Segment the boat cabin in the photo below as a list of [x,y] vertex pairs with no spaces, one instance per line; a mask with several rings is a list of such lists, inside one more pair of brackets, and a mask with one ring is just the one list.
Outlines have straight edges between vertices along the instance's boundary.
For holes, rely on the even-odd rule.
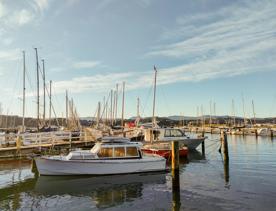
[[178,140],[176,139],[181,138],[185,137],[188,138],[182,130],[174,128],[153,128],[155,129],[150,128],[150,129],[145,130],[145,141],[151,141],[151,140],[155,141],[172,140]]
[[69,160],[90,159],[88,160],[95,159],[121,159],[142,158],[142,155],[140,149],[142,145],[141,143],[135,142],[130,142],[130,140],[125,138],[117,138],[111,137],[113,138],[107,139],[108,138],[103,139],[95,144],[93,148],[90,150],[79,150],[71,152],[68,154],[66,159]]

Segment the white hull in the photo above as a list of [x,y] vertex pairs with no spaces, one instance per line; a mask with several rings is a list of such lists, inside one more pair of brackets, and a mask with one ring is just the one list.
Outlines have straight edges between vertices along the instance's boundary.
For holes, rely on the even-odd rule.
[[158,143],[175,141],[179,141],[179,143],[184,145],[190,150],[194,150],[205,140],[205,136],[204,138],[180,138],[176,137],[174,138],[169,138],[162,140],[156,142]]
[[166,168],[166,161],[164,158],[150,157],[146,156],[140,159],[121,159],[99,160],[68,160],[54,159],[50,159],[46,157],[36,158],[36,162],[37,168],[41,176],[42,175],[106,175],[119,174],[138,173],[143,172],[164,171]]
[[204,138],[195,138],[197,139],[189,138],[191,139],[186,139],[180,142],[182,143],[186,146],[189,148],[187,149],[194,150],[206,139]]

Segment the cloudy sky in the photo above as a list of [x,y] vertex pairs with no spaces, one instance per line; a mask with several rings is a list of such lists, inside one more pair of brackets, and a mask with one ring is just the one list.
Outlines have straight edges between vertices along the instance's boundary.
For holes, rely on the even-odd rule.
[[203,107],[204,114],[210,114],[210,102],[212,112],[220,115],[232,113],[232,99],[234,100],[235,114],[243,116],[242,96],[244,96],[246,116],[252,116],[252,99],[255,104],[256,115],[260,117],[267,116],[276,116],[276,1],[271,0],[185,0],[170,1],[164,0],[93,0],[89,1],[71,0],[64,1],[44,0],[0,0],[0,82],[2,113],[22,115],[22,51],[26,50],[27,88],[27,116],[36,116],[36,99],[33,95],[36,89],[35,52],[33,48],[37,47],[41,67],[41,59],[45,59],[46,76],[47,84],[53,80],[53,103],[58,116],[65,115],[65,89],[74,100],[80,116],[94,116],[97,102],[108,96],[109,91],[119,85],[120,91],[122,82],[126,81],[126,117],[136,115],[136,98],[140,96],[142,116],[150,116],[152,108],[153,65],[158,69],[157,85],[157,115],[164,116],[182,114],[192,116],[197,115],[197,107]]

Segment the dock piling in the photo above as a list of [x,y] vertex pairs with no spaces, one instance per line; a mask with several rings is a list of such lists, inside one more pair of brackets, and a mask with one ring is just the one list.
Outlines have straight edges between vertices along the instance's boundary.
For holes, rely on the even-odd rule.
[[180,200],[180,192],[179,173],[179,142],[177,141],[172,141],[172,159],[171,157],[172,161],[172,202],[173,200],[172,206],[172,210],[179,210],[181,205]]
[[[201,144],[202,148],[202,155],[205,155],[205,140],[203,140]],[[202,137],[206,136],[205,135],[204,131],[202,131]]]
[[177,141],[172,141],[172,170],[179,170],[179,142]]
[[225,131],[224,130],[221,134],[221,145],[223,150],[224,160],[225,161],[229,161],[228,146],[227,135]]
[[173,171],[172,169],[172,210],[175,211],[179,211],[181,206],[180,193],[180,186],[179,175],[179,171],[178,169],[174,169]]

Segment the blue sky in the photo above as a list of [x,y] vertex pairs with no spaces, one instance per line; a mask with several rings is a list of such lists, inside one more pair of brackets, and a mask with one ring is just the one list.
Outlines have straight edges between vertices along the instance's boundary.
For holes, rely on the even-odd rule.
[[94,116],[98,101],[102,101],[111,89],[115,89],[116,83],[126,82],[126,117],[136,115],[136,97],[141,98],[143,116],[150,116],[152,108],[153,65],[158,68],[157,106],[157,115],[162,116],[185,114],[194,117],[197,113],[197,107],[203,107],[204,114],[210,114],[210,104],[216,104],[216,115],[232,114],[231,101],[235,100],[235,113],[243,116],[242,101],[244,95],[246,116],[253,116],[251,103],[253,99],[257,117],[276,116],[276,91],[275,87],[276,69],[276,1],[264,0],[196,0],[185,1],[179,0],[172,1],[162,0],[110,0],[92,1],[69,0],[65,1],[43,0],[10,1],[0,0],[0,84],[2,109],[3,113],[21,114],[22,76],[22,50],[26,51],[28,79],[27,84],[27,116],[36,116],[35,91],[35,56],[34,47],[38,47],[39,59],[45,59],[46,73],[46,81],[53,80],[53,103],[58,116],[65,115],[65,92],[66,88],[74,100],[80,116]]

